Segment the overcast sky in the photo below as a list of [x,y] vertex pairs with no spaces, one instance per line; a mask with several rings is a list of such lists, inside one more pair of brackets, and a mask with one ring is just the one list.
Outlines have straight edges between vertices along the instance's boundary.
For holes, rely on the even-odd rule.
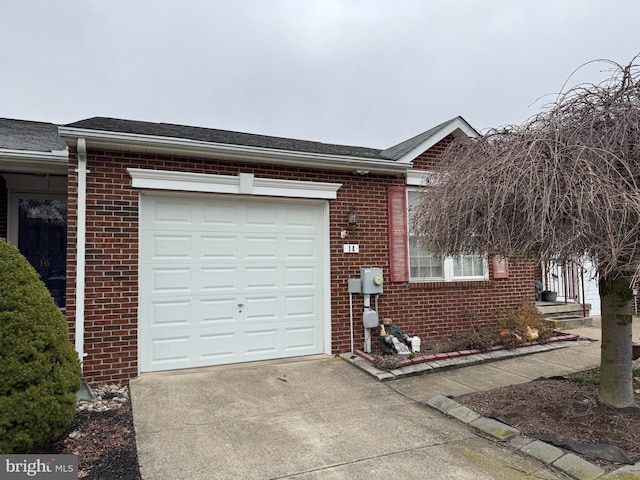
[[[523,122],[550,101],[577,67],[593,59],[605,58],[627,65],[640,50],[640,2],[636,0],[439,0],[0,0],[0,117],[63,123],[99,116],[199,126],[343,144],[387,148],[460,114],[478,130]],[[599,82],[608,75],[603,64],[586,67],[570,83],[584,81]]]

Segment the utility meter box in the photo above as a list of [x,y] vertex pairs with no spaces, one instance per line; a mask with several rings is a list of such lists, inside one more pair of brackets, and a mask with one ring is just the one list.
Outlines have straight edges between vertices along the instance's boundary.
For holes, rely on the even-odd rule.
[[376,328],[379,326],[379,322],[378,313],[373,310],[365,310],[363,313],[363,324],[365,328]]
[[362,294],[366,295],[371,294],[381,294],[383,291],[383,283],[382,268],[362,268],[361,271],[361,282]]

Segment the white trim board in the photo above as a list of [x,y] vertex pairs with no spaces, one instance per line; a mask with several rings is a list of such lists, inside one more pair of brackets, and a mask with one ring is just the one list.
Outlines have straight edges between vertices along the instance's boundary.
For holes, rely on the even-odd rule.
[[339,183],[332,183],[255,178],[253,173],[241,173],[237,176],[231,175],[219,175],[169,171],[128,168],[127,171],[132,179],[133,188],[210,193],[225,193],[262,196],[325,199],[329,200],[337,198],[337,191],[343,185]]

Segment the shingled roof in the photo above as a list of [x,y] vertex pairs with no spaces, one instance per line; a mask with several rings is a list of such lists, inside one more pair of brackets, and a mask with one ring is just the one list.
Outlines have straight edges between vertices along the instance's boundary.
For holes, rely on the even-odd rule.
[[407,140],[380,152],[380,157],[391,160],[399,160],[407,154],[422,145],[429,144],[430,140],[434,139],[438,140],[458,129],[462,126],[465,130],[465,134],[472,136],[479,135],[462,117],[458,116],[440,124]]
[[63,139],[58,136],[58,126],[50,123],[31,121],[0,118],[0,149],[40,152],[46,152],[63,151],[67,149],[66,144]]
[[288,151],[348,156],[372,159],[380,158],[381,150],[371,148],[330,144],[318,142],[244,133],[234,131],[161,123],[127,120],[103,117],[94,117],[65,125],[67,127],[82,129],[135,134],[160,137],[186,139],[220,144],[237,145]]

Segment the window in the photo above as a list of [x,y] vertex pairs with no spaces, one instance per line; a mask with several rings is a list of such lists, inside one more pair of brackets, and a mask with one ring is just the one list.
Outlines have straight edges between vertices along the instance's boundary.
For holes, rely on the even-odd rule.
[[409,249],[409,274],[410,280],[436,281],[479,280],[484,280],[488,278],[488,265],[484,255],[466,255],[455,258],[449,257],[437,257],[423,250],[419,246],[417,237],[411,228],[412,207],[416,205],[419,199],[419,191],[407,189],[407,196],[409,233],[408,237]]

